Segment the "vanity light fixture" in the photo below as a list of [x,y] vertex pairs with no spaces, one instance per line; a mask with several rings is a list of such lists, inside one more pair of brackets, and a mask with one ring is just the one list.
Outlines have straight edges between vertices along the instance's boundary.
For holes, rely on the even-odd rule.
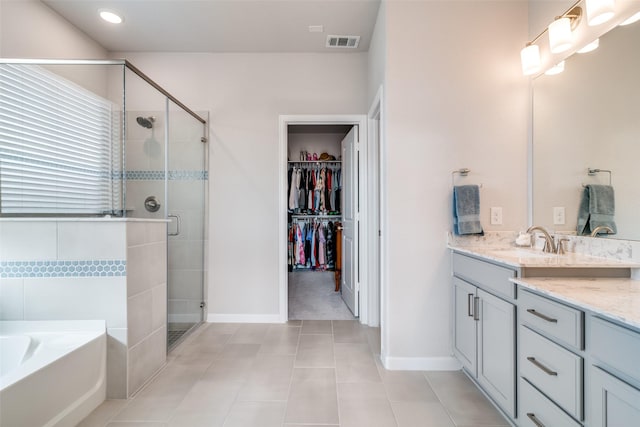
[[571,21],[570,18],[564,17],[559,17],[549,25],[548,30],[550,49],[552,53],[560,53],[566,51],[571,47],[572,41]]
[[527,43],[525,48],[521,50],[521,62],[524,75],[531,75],[536,73],[541,68],[541,61],[539,47],[535,43],[548,31],[549,37],[550,48],[552,53],[559,53],[565,51],[571,47],[572,41],[572,32],[579,24],[582,17],[582,8],[577,5],[583,0],[578,0],[564,13],[556,18],[554,22],[546,28],[531,41]]
[[577,53],[587,53],[596,50],[599,46],[599,39],[600,38],[596,39],[579,50],[578,49]]
[[552,67],[543,74],[548,75],[555,75],[559,74],[563,72],[565,67],[565,62],[564,60]]
[[541,64],[539,46],[535,44],[529,43],[526,47],[521,50],[521,56],[522,70],[524,75],[530,75],[534,74],[540,70]]
[[618,25],[623,26],[624,26],[632,24],[640,20],[640,12],[635,13],[637,14],[632,15],[632,16],[621,23]]
[[587,21],[589,26],[596,26],[606,22],[612,18],[615,12],[614,13],[615,0],[585,0],[586,5]]
[[115,24],[119,24],[123,22],[124,20],[119,14],[112,10],[106,9],[99,9],[99,16],[104,20],[110,23]]

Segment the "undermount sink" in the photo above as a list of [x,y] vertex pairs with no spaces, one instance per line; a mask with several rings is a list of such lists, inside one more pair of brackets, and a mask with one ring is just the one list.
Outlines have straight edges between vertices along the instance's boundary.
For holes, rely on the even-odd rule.
[[558,254],[548,253],[531,249],[519,248],[502,248],[500,249],[496,249],[489,251],[504,256],[510,256],[520,258],[528,258],[532,259],[539,258],[553,258],[558,257]]

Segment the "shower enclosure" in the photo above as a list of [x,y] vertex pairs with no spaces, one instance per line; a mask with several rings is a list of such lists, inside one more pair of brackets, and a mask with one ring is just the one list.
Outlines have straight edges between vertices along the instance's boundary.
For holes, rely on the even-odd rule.
[[[16,131],[11,134],[0,132],[0,153],[5,171],[14,167],[17,178],[15,187],[0,181],[0,216],[94,216],[165,220],[167,225],[167,249],[161,260],[148,260],[167,270],[167,347],[173,347],[184,334],[203,321],[206,229],[206,214],[208,194],[207,113],[192,111],[126,60],[22,60],[0,59],[0,88],[3,92],[4,111],[36,111],[32,124],[21,118],[15,118]],[[20,150],[33,157],[25,167]],[[52,179],[44,183],[41,177],[50,175]],[[56,133],[56,144],[47,136]],[[12,120],[1,116],[2,122]]]

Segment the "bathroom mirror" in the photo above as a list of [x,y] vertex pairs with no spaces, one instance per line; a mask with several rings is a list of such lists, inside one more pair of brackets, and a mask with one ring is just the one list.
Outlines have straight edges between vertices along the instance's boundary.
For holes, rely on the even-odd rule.
[[640,48],[640,22],[629,26],[617,27],[600,38],[600,48],[588,53],[575,54],[566,60],[564,72],[556,75],[543,75],[533,80],[533,148],[532,152],[533,224],[541,225],[558,232],[576,233],[577,214],[584,184],[609,184],[609,173],[603,172],[588,175],[588,168],[611,170],[611,183],[615,191],[615,217],[618,233],[607,237],[617,239],[640,240],[640,163]]

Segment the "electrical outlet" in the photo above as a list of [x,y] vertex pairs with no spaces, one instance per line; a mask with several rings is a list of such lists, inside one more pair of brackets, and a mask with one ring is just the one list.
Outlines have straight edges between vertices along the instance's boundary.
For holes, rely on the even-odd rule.
[[501,225],[503,224],[502,213],[502,207],[491,207],[490,212],[490,221],[492,225]]
[[553,210],[553,224],[556,225],[564,225],[565,223],[565,208],[563,207],[554,207]]

